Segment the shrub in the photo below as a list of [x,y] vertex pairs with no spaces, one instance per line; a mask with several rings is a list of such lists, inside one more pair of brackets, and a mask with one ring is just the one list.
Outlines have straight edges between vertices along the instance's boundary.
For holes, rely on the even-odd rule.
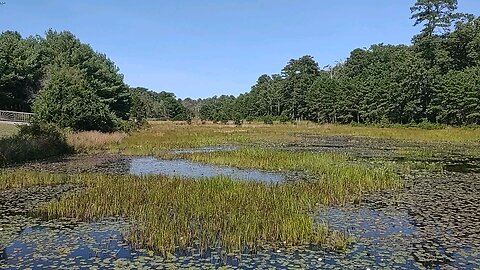
[[36,160],[73,153],[73,148],[69,146],[64,135],[62,133],[56,126],[44,124],[33,124],[30,126],[22,126],[18,134],[14,136],[2,139],[0,139],[0,166],[5,166],[11,164],[16,164],[31,160]]
[[288,123],[286,122],[290,121],[290,117],[288,117],[288,116],[284,111],[279,117],[279,121],[282,123]]
[[251,123],[256,119],[252,116],[247,116],[245,120],[247,123]]
[[273,120],[272,116],[267,115],[269,116],[264,116],[263,118],[263,122],[266,124],[273,124]]

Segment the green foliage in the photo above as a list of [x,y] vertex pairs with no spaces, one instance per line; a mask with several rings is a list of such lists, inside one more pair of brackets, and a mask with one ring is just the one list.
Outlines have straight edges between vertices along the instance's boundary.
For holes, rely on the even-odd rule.
[[439,28],[442,30],[446,31],[450,28],[452,23],[460,15],[453,12],[457,9],[458,4],[458,0],[417,0],[413,7],[411,7],[412,17],[410,18],[415,20],[415,26],[423,24],[422,35],[426,36],[430,36]]
[[38,40],[35,38],[22,39],[21,35],[17,32],[6,31],[0,35],[0,109],[6,110],[29,111],[35,95],[40,88],[40,80],[42,76],[42,72],[41,68],[42,60],[39,48]]
[[64,67],[71,67],[80,70],[85,79],[86,87],[95,93],[108,108],[115,116],[124,120],[128,120],[131,104],[131,99],[129,90],[123,81],[123,77],[114,63],[103,54],[95,52],[89,45],[81,43],[71,32],[59,32],[48,30],[45,39],[41,41],[45,56],[47,56],[45,69]]
[[[38,120],[57,124],[62,127],[66,127],[78,130],[92,130],[111,131],[120,126],[125,126],[124,121],[129,121],[132,105],[132,101],[128,87],[123,83],[123,77],[114,63],[103,54],[95,52],[88,44],[84,44],[69,32],[57,32],[49,29],[44,37],[30,37],[25,39],[15,32],[5,32],[0,35],[0,109],[23,111],[31,111],[34,103]],[[138,113],[131,120],[141,120],[142,115]]]
[[80,70],[68,67],[62,67],[58,68],[52,68],[49,73],[49,76],[34,105],[34,111],[36,120],[40,122],[53,123],[63,128],[71,128],[77,131],[87,130],[112,131],[115,129],[115,124],[116,118],[108,109],[108,108],[101,100],[88,86],[87,81]]
[[182,104],[181,100],[178,100],[173,93],[164,92],[164,91],[157,93],[141,87],[139,87],[130,89],[133,99],[133,109],[132,114],[151,119],[168,120],[176,120],[180,121],[187,120],[191,115]]
[[309,120],[322,123],[347,123],[369,124],[379,126],[393,126],[397,124],[427,128],[447,125],[474,125],[478,124],[480,114],[478,69],[480,65],[480,18],[476,18],[472,15],[456,13],[457,0],[418,0],[411,10],[416,25],[422,24],[424,28],[421,34],[415,37],[413,46],[376,44],[366,48],[353,50],[347,60],[321,69],[310,55],[290,60],[282,70],[281,75],[261,75],[249,93],[242,94],[236,98],[223,96],[201,101],[200,116],[204,119],[219,121],[224,118],[232,119],[235,111],[249,122],[255,119],[262,121],[270,116],[285,123],[289,120]]
[[262,118],[264,123],[267,124],[271,124],[275,123],[273,121],[273,117],[268,115],[269,116],[265,116]]
[[437,120],[440,122],[452,125],[471,124],[480,124],[480,67],[474,67],[472,68],[468,68],[463,71],[452,71],[441,77],[437,84],[437,94],[433,102],[432,110],[434,110],[437,116]]
[[0,166],[5,166],[11,164],[21,163],[26,161],[43,159],[56,156],[69,154],[73,152],[73,148],[67,144],[66,139],[62,132],[55,126],[47,124],[34,124],[30,126],[21,126],[18,134],[12,137],[0,139]]
[[234,116],[233,119],[235,125],[237,126],[241,126],[243,123],[242,115],[241,114],[237,112]]

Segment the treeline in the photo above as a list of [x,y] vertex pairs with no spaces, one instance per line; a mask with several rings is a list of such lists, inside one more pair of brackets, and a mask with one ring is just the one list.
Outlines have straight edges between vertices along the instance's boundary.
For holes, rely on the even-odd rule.
[[391,123],[405,124],[426,122],[453,125],[480,124],[480,19],[470,14],[456,13],[457,0],[418,0],[411,9],[415,25],[423,25],[422,31],[412,39],[412,46],[379,44],[353,50],[346,61],[322,69],[310,55],[290,60],[278,74],[260,76],[249,92],[238,96],[222,96],[196,100],[176,98],[174,94],[165,92],[154,92],[141,87],[131,88],[124,83],[123,78],[115,64],[103,54],[97,52],[68,32],[48,31],[44,37],[39,36],[24,38],[17,32],[5,32],[0,35],[0,110],[34,111],[36,119],[76,130],[93,130],[110,131],[130,128],[147,119],[174,120],[189,120],[193,118],[223,122],[262,119],[266,122],[272,121],[307,120],[323,123]]
[[179,120],[181,121],[191,119],[192,115],[183,104],[181,99],[177,99],[173,93],[162,91],[158,93],[142,87],[138,87],[136,88],[131,88],[132,97],[135,105],[132,112],[136,118],[142,119],[163,120]]
[[289,61],[279,74],[260,76],[250,92],[237,97],[229,96],[214,97],[203,101],[198,115],[204,119],[220,121],[253,118],[307,120],[324,123],[397,123],[402,124],[426,122],[454,125],[480,124],[480,19],[468,14],[455,13],[458,1],[448,0],[418,0],[412,9],[412,19],[424,27],[421,33],[413,38],[413,46],[375,44],[369,48],[355,49],[346,61],[327,68],[321,69],[310,55]]
[[93,50],[88,44],[84,44],[70,32],[57,32],[49,29],[43,38],[39,36],[23,38],[18,32],[7,31],[0,35],[0,110],[6,110],[28,112],[35,112],[36,121],[51,123],[63,128],[70,128],[76,130],[92,130],[109,131],[129,129],[142,122],[146,119],[169,120],[187,120],[192,118],[194,111],[190,112],[184,105],[189,99],[184,101],[177,99],[173,93],[151,91],[141,87],[132,88],[124,83],[123,76],[113,62],[104,55]]

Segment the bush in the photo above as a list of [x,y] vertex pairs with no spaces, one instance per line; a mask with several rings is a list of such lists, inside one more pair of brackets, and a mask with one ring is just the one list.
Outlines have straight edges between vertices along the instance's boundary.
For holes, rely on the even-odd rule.
[[250,124],[254,121],[255,121],[255,118],[252,116],[247,116],[245,120],[246,122]]
[[5,166],[11,164],[21,163],[26,161],[42,159],[50,157],[64,155],[73,153],[73,148],[69,146],[65,137],[61,131],[56,126],[43,124],[33,124],[30,126],[21,126],[18,134],[12,137],[0,139],[0,166]]
[[288,116],[284,111],[279,117],[280,124],[281,123],[288,123],[286,122],[290,121],[290,117],[288,117]]
[[266,116],[264,117],[263,118],[263,122],[266,124],[273,124],[273,120],[272,116]]

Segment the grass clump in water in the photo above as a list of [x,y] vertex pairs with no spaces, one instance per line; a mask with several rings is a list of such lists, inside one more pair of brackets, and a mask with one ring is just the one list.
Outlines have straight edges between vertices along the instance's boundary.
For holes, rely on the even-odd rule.
[[198,162],[220,165],[275,171],[305,171],[310,177],[309,181],[311,184],[309,188],[314,192],[320,194],[321,203],[326,204],[342,204],[353,199],[357,199],[366,193],[390,189],[400,188],[402,183],[397,175],[389,167],[368,167],[362,164],[358,164],[351,162],[349,156],[330,153],[323,153],[283,151],[264,148],[243,148],[235,151],[182,154],[178,156]]
[[81,177],[74,178],[71,176],[64,174],[53,174],[41,172],[19,171],[0,171],[0,190],[5,190],[15,188],[26,188],[34,186],[49,186],[62,184],[73,183],[79,181],[81,181]]
[[91,220],[109,216],[120,216],[133,220],[137,226],[127,234],[127,239],[136,246],[147,247],[160,253],[167,254],[190,247],[203,249],[220,247],[229,252],[260,248],[264,246],[299,246],[311,244],[340,249],[346,248],[350,238],[341,233],[331,231],[327,226],[315,223],[310,212],[315,209],[315,202],[320,200],[323,194],[315,192],[311,185],[305,182],[299,183],[270,184],[264,183],[236,181],[223,177],[195,180],[156,176],[143,177],[104,175],[83,175],[83,181],[88,187],[86,191],[68,196],[39,208],[39,213],[49,218],[64,217],[72,217],[84,220]]

